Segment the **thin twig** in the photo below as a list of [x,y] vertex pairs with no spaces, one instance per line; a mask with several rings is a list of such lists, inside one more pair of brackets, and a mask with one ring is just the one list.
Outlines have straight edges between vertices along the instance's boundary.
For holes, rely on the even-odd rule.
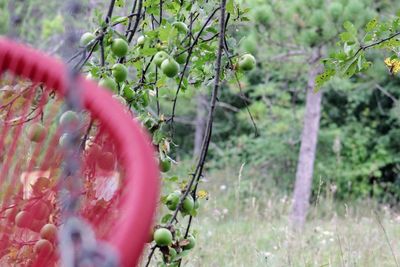
[[[207,121],[207,125],[204,136],[200,155],[196,169],[192,178],[183,197],[180,202],[184,202],[183,201],[189,193],[193,184],[194,184],[194,188],[191,193],[196,202],[196,193],[199,182],[202,176],[202,174],[211,139],[212,133],[212,129],[217,98],[218,92],[221,86],[220,76],[221,74],[221,70],[222,56],[224,49],[225,27],[225,22],[226,0],[221,0],[220,15],[220,23],[219,28],[220,34],[219,39],[219,43],[216,62],[215,69],[215,78],[210,103],[211,104],[209,112]],[[185,239],[189,232],[191,225],[192,220],[189,219],[185,234]],[[190,219],[193,216],[190,215]]]

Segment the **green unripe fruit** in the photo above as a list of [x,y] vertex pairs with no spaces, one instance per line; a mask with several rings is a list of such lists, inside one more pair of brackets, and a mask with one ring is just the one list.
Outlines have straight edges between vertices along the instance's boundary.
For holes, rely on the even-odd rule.
[[240,70],[244,71],[248,71],[252,70],[255,66],[256,65],[256,61],[254,57],[250,54],[246,54],[242,56],[241,56],[238,63],[239,67]]
[[188,28],[186,24],[183,22],[174,22],[172,25],[177,29],[179,33],[187,34],[186,33],[188,32]]
[[153,62],[159,67],[161,66],[162,62],[168,58],[168,54],[167,53],[163,51],[160,51],[156,53],[153,59]]
[[[80,39],[80,45],[81,47],[85,47],[92,41],[97,37],[92,33],[88,32],[87,32],[83,34]],[[99,47],[99,44],[97,43],[93,50],[93,51],[97,51]],[[87,50],[91,51],[91,46],[87,48]]]
[[125,40],[121,38],[116,38],[118,39],[114,39],[111,45],[111,51],[118,57],[123,57],[127,54],[128,50],[128,44]]
[[175,59],[177,62],[177,63],[181,64],[185,64],[188,56],[188,54],[189,53],[185,52],[183,53],[182,53],[176,56]]
[[184,200],[182,204],[182,210],[181,210],[183,213],[190,214],[194,208],[194,201],[192,197],[193,196],[188,195]]
[[160,160],[160,171],[166,173],[164,172],[168,172],[171,168],[171,161],[167,159],[163,159],[165,160]]
[[200,206],[199,202],[197,199],[194,203],[194,209],[198,209]]
[[123,94],[124,98],[128,101],[130,101],[134,100],[134,97],[135,93],[129,86],[125,86],[123,90]]
[[29,126],[27,135],[29,140],[33,142],[41,142],[45,139],[47,132],[44,126],[40,123],[35,123]]
[[141,36],[139,37],[138,37],[137,41],[137,45],[144,45],[146,37],[145,39],[145,36]]
[[112,78],[106,77],[104,78],[103,78],[99,81],[99,85],[102,87],[107,88],[113,91],[117,91],[117,85],[115,81]]
[[172,244],[172,234],[168,229],[164,228],[160,228],[155,231],[153,237],[155,241],[158,246],[168,246]]
[[175,60],[171,59],[167,59],[163,61],[161,65],[161,69],[166,76],[170,78],[172,78],[176,76],[178,74],[179,70],[179,65]]
[[196,244],[196,238],[195,240],[194,236],[190,235],[187,238],[187,239],[189,242],[190,243],[184,246],[183,247],[184,250],[189,250],[194,248]]
[[62,126],[76,126],[79,124],[80,120],[79,115],[75,112],[71,110],[69,110],[65,112],[60,116],[59,123]]
[[177,207],[181,196],[181,193],[179,192],[174,192],[170,194],[169,194],[166,199],[166,206],[167,206],[169,210],[173,211],[176,210]]
[[114,64],[112,68],[112,74],[114,77],[116,82],[124,82],[126,79],[128,74],[128,70],[127,69],[123,64],[117,63],[118,64]]

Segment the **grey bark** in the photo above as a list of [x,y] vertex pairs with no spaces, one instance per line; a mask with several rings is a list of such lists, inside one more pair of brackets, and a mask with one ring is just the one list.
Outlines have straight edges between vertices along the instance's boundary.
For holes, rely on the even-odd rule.
[[201,92],[198,92],[196,96],[196,111],[195,130],[194,147],[193,156],[197,158],[200,154],[203,139],[207,121],[207,109],[208,107],[207,102],[207,98],[205,94]]
[[319,61],[321,57],[319,50],[316,50],[313,55],[311,68],[308,77],[305,113],[301,138],[301,144],[296,173],[296,178],[293,199],[293,204],[290,216],[290,222],[293,229],[301,229],[304,225],[308,211],[311,192],[314,166],[317,146],[321,112],[322,91],[315,92],[315,77],[322,71],[322,67]]

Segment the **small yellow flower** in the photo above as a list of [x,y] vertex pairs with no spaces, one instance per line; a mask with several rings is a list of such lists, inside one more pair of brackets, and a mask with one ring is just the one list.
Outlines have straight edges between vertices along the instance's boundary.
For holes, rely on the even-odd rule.
[[204,190],[199,190],[197,194],[197,197],[201,199],[206,199],[208,196],[208,192]]
[[397,74],[400,70],[400,60],[396,58],[395,59],[387,58],[384,61],[384,62],[387,66],[389,69],[390,73],[395,74]]

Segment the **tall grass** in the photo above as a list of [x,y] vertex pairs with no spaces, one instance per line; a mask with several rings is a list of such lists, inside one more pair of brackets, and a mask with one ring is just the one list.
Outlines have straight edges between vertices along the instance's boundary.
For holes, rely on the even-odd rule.
[[351,203],[339,203],[334,201],[331,194],[319,196],[317,201],[311,208],[305,228],[299,233],[293,233],[288,227],[288,214],[290,210],[290,197],[275,192],[270,188],[265,188],[264,193],[256,178],[249,179],[242,175],[234,175],[230,169],[209,175],[210,182],[203,184],[210,194],[209,200],[202,205],[199,217],[195,219],[195,227],[198,233],[198,245],[189,258],[183,262],[183,266],[308,266],[397,266],[400,256],[400,216],[387,207],[378,205],[375,201],[367,199]]

